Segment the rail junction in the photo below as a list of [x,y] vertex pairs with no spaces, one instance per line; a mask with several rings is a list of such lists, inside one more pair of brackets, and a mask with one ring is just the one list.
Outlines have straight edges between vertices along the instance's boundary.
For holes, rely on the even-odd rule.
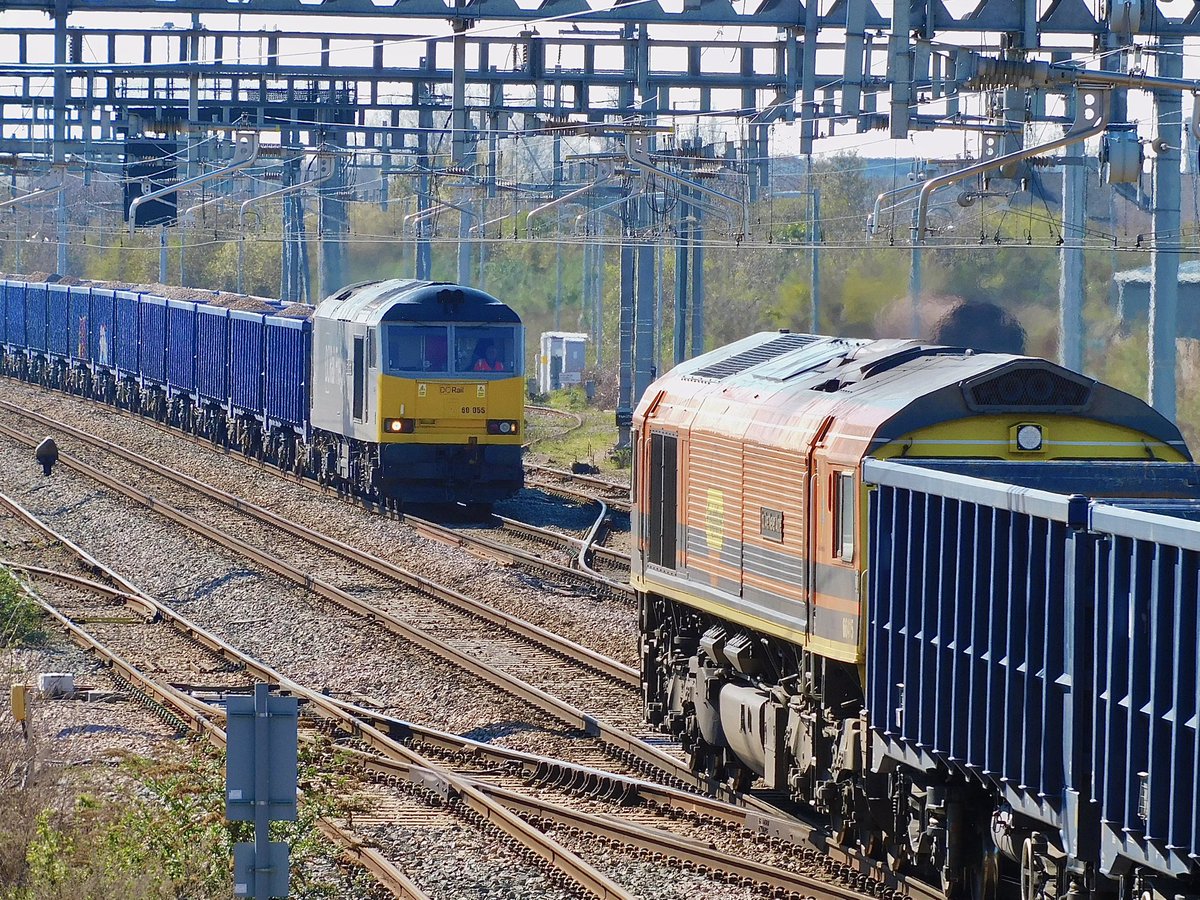
[[[75,279],[83,246],[158,248],[159,281],[184,286],[208,247],[236,248],[238,284],[261,245],[280,244],[279,299],[313,303],[350,280],[349,252],[359,237],[412,248],[412,276],[426,281],[451,258],[459,283],[479,283],[502,241],[553,245],[561,323],[565,246],[580,245],[581,328],[592,336],[596,365],[615,368],[618,446],[631,450],[634,409],[662,370],[704,352],[716,303],[705,290],[713,254],[774,245],[780,234],[768,211],[777,200],[800,204],[788,241],[806,282],[809,331],[823,332],[822,254],[830,248],[813,159],[826,141],[924,141],[909,180],[879,194],[861,241],[905,247],[913,334],[926,259],[961,242],[940,224],[939,204],[970,208],[1050,173],[1061,179],[1057,355],[1067,371],[1083,372],[1085,252],[1137,253],[1148,261],[1147,401],[1170,421],[1178,418],[1181,257],[1197,249],[1194,224],[1184,221],[1182,172],[1200,178],[1200,84],[1189,62],[1200,38],[1200,7],[1177,11],[1164,0],[981,0],[976,4],[921,0],[629,0],[323,0],[7,0],[0,11],[0,170],[9,182],[0,209],[7,269],[38,264]],[[680,878],[681,896],[945,900],[944,892],[882,861],[868,833],[847,850],[780,789],[737,792],[688,765],[690,748],[646,726],[632,561],[639,533],[628,484],[530,463],[524,473],[545,515],[424,516],[372,506],[137,415],[3,379],[0,456],[32,485],[32,450],[51,432],[61,447],[59,477],[45,490],[0,487],[1,563],[72,639],[102,660],[116,689],[219,748],[224,741],[222,696],[264,683],[298,698],[319,770],[347,777],[355,813],[321,817],[319,830],[395,897],[433,898],[413,877],[397,820],[467,829],[479,845],[496,841],[496,870],[549,896],[650,897]],[[958,508],[990,523],[1033,522],[1011,542],[1015,567],[1037,558],[1042,532],[1068,535],[1081,598],[1092,570],[1114,625],[1098,620],[1071,637],[1097,641],[1107,683],[1072,685],[1077,706],[1101,697],[1113,765],[1102,770],[1132,827],[1105,831],[1104,862],[1115,871],[1132,858],[1169,877],[1196,877],[1198,861],[1174,836],[1200,834],[1200,819],[1183,792],[1195,783],[1200,683],[1188,643],[1196,628],[1196,502],[1108,498],[1082,478],[1067,492],[1003,481],[994,469],[871,461],[863,474],[902,532],[940,533]],[[1046,900],[1090,886],[1055,869],[1061,855],[1038,833],[1020,836],[1021,900]],[[1146,218],[1135,242],[1089,230],[1087,206],[1093,183]],[[924,621],[896,601],[894,658],[903,658],[910,633],[956,639],[915,574],[903,597],[929,601]],[[912,857],[933,858],[945,809],[931,791],[912,826]],[[355,205],[391,212],[401,225],[390,234],[355,235],[349,213]],[[1001,686],[1029,681],[1015,629],[1012,649],[985,676]],[[879,681],[869,689],[896,707],[896,733],[918,688]],[[996,758],[1024,739],[997,723],[978,752]],[[1028,783],[1004,786],[1013,808],[1041,811],[1045,799]],[[606,270],[618,302],[615,347],[603,341]],[[526,412],[567,433],[582,422],[571,413],[531,406]],[[738,521],[784,543],[784,512]],[[129,556],[91,510],[132,523]],[[894,544],[888,573],[934,566]],[[1153,879],[1124,884],[1127,898],[1159,899]],[[954,159],[933,149],[947,133],[965,140]],[[1184,469],[1171,490],[1193,490],[1195,471]],[[724,533],[700,537],[719,558]],[[1014,628],[997,600],[995,629]],[[914,655],[911,673],[939,664]],[[447,849],[445,869],[467,865]],[[258,638],[246,623],[276,627]],[[726,653],[719,634],[705,652]]]

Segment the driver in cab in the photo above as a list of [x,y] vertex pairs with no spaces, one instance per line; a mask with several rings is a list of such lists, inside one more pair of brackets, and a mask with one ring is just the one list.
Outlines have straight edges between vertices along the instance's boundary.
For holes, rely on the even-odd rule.
[[473,371],[505,371],[504,363],[499,360],[495,343],[489,339],[481,339],[477,344],[475,350],[475,361]]

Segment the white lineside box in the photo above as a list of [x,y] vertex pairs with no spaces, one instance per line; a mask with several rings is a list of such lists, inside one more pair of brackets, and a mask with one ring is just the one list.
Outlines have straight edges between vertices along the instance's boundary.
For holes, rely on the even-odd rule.
[[40,673],[37,678],[37,685],[39,693],[46,698],[69,697],[75,693],[74,675],[70,673]]
[[541,336],[541,341],[538,365],[538,393],[546,394],[559,389],[580,384],[586,361],[586,353],[589,336],[584,333],[558,332],[544,332]]

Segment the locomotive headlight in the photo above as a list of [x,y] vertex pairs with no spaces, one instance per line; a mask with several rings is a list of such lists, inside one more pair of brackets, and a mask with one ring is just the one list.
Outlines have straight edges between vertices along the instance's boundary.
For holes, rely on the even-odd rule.
[[1015,426],[1013,430],[1014,449],[1023,452],[1040,452],[1043,448],[1044,437],[1042,426],[1035,424],[1027,423]]
[[487,432],[490,434],[498,434],[508,436],[517,434],[519,430],[519,422],[510,420],[499,420],[489,419],[486,423]]
[[506,421],[502,421],[499,425],[499,430],[501,434],[509,434],[512,429],[512,424]]
[[384,418],[384,431],[394,434],[411,433],[415,430],[415,423],[413,419],[407,418]]

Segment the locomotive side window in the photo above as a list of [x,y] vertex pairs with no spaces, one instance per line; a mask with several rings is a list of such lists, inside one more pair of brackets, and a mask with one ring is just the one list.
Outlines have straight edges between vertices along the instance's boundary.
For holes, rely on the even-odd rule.
[[634,497],[638,496],[639,479],[638,472],[641,467],[639,454],[641,450],[640,443],[640,432],[635,429],[632,433],[632,451],[631,458],[633,462],[631,466],[631,490]]
[[392,325],[387,328],[387,371],[394,374],[407,373],[446,373],[448,369],[448,330],[446,326],[424,326]]
[[456,326],[454,330],[455,371],[459,373],[476,372],[502,372],[511,373],[517,370],[515,328],[503,326]]
[[839,558],[846,562],[852,562],[854,557],[856,533],[855,522],[856,496],[853,473],[838,473],[836,479],[836,545]]
[[649,499],[647,539],[648,549],[648,561],[652,564],[673,570],[676,565],[677,490],[677,439],[675,435],[652,432],[650,436],[650,458],[648,470],[645,474],[649,482]]

